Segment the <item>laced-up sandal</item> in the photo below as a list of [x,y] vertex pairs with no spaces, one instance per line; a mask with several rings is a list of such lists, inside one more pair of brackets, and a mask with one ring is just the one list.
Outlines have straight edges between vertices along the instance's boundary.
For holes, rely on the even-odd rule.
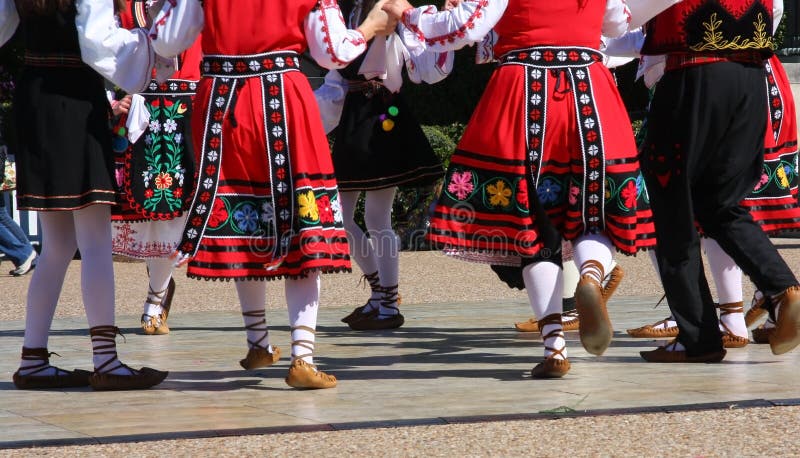
[[[582,274],[575,291],[576,307],[580,318],[579,323],[580,340],[583,346],[589,353],[601,356],[610,344],[613,336],[613,328],[608,313],[601,283],[592,275]],[[587,260],[581,267],[581,271],[587,268],[599,272],[598,279],[604,277],[602,264],[594,260]]]
[[[562,354],[566,348],[566,344],[559,349],[548,346],[545,342],[545,349],[552,353],[539,363],[532,369],[531,374],[533,378],[560,378],[567,374],[571,366],[569,360]],[[539,329],[543,329],[545,325],[562,324],[562,318],[561,314],[552,314],[547,316],[538,322]],[[543,343],[548,339],[560,337],[564,338],[563,330],[555,329],[543,336]],[[560,355],[563,359],[557,358]]]
[[164,335],[169,334],[170,330],[167,324],[167,320],[175,290],[175,280],[171,278],[166,289],[158,292],[149,289],[146,302],[155,305],[161,305],[162,312],[155,316],[144,314],[141,317],[141,326],[145,335]]
[[714,363],[722,361],[726,354],[726,350],[723,349],[717,352],[713,352],[700,355],[688,356],[685,350],[677,350],[678,342],[676,338],[665,345],[659,347],[654,350],[640,352],[641,357],[648,362],[671,363]]
[[[337,385],[337,380],[335,376],[327,374],[317,369],[315,365],[305,362],[301,357],[313,356],[314,346],[314,342],[309,340],[294,340],[291,347],[298,346],[302,347],[310,351],[300,356],[292,353],[292,362],[285,380],[288,385],[294,388],[303,389],[321,389],[332,388]],[[291,331],[298,330],[303,330],[315,334],[315,329],[305,326],[291,327]]]
[[615,292],[624,277],[624,271],[618,263],[611,271],[607,277],[608,279],[602,289],[602,297],[607,303],[610,298]]
[[[768,344],[770,336],[775,331],[774,322],[770,319],[768,319],[767,323],[761,324],[756,328],[752,330],[752,334],[754,343],[759,344]],[[768,327],[765,325],[769,322],[772,326]]]
[[[365,311],[373,300],[371,297],[364,305],[357,307],[349,314],[345,317],[341,319],[341,321],[348,324],[353,321],[361,319],[368,315]],[[378,271],[376,271],[371,274],[364,274],[359,281],[359,286],[363,285],[365,287],[369,285],[372,292],[375,292],[380,290]],[[376,306],[373,310],[377,310]]]
[[[728,326],[720,319],[720,324],[723,329],[722,337],[723,347],[726,348],[740,348],[746,346],[749,342],[749,338],[745,336],[746,337],[739,336],[732,332]],[[734,303],[718,304],[718,308],[720,311],[720,318],[727,315],[735,313],[743,313],[743,303],[741,302]]]
[[249,349],[245,358],[240,361],[240,365],[246,370],[252,370],[270,366],[280,359],[280,350],[277,346],[272,346],[272,352],[269,351],[269,345],[263,347],[263,343],[268,337],[268,330],[266,327],[265,310],[244,312],[241,315],[248,317],[261,318],[261,320],[245,326],[245,330],[264,330],[265,332],[262,337],[255,341],[248,340]]
[[396,314],[389,315],[385,318],[388,315],[381,315],[379,309],[375,310],[368,314],[364,315],[362,319],[349,322],[348,325],[352,330],[376,330],[395,329],[401,327],[404,323],[404,317],[399,311],[397,299],[398,300],[397,285],[383,288],[384,294],[381,299],[381,307],[396,310]]
[[[562,313],[562,326],[563,331],[574,331],[579,329],[579,323],[580,323],[578,314],[576,310],[571,310]],[[524,322],[519,322],[514,324],[516,330],[523,332],[540,332],[539,322],[535,318],[531,318]]]
[[[117,326],[97,326],[90,329],[94,355],[110,355],[111,357],[98,367],[89,377],[89,383],[94,390],[99,391],[130,390],[146,389],[159,384],[167,377],[168,372],[145,367],[138,370],[133,369],[118,360],[115,338],[117,334],[122,335]],[[125,369],[129,374],[112,374],[119,369]]]
[[776,297],[772,299],[772,303],[776,304],[770,312],[770,317],[774,318],[775,326],[774,330],[769,337],[769,341],[772,353],[778,355],[786,353],[792,350],[800,344],[800,286],[792,286]]
[[768,313],[768,311],[765,306],[766,302],[766,297],[767,296],[763,295],[758,299],[755,292],[750,307],[750,308],[745,314],[745,323],[748,328],[750,327],[758,321],[764,316]]
[[[27,361],[38,361],[38,363],[18,369],[12,376],[13,382],[16,388],[25,390],[30,389],[51,389],[81,387],[88,386],[91,372],[83,370],[77,369],[73,371],[64,370],[49,364],[49,355],[59,355],[54,352],[48,352],[47,348],[29,348],[23,347],[22,352],[21,359]],[[48,375],[41,375],[41,373],[50,369],[55,373]],[[21,374],[25,371],[25,375]]]
[[657,339],[666,338],[672,338],[677,337],[679,330],[677,326],[667,326],[669,321],[675,321],[670,319],[671,317],[666,318],[652,324],[648,324],[638,328],[629,329],[625,332],[632,337],[639,338],[653,338]]

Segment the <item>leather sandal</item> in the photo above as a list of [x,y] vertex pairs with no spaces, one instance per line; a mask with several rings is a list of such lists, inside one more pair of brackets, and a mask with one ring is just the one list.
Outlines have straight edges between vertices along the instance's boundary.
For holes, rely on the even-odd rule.
[[669,317],[651,324],[645,325],[641,327],[626,330],[627,334],[636,338],[653,338],[657,339],[666,338],[672,338],[677,337],[679,331],[677,325],[666,327],[667,323],[675,320],[670,320],[671,317]]
[[261,338],[255,341],[248,340],[249,349],[245,358],[240,361],[240,366],[246,370],[252,370],[270,366],[279,360],[280,356],[280,350],[277,346],[272,346],[272,352],[269,351],[269,345],[263,346],[264,341],[268,339],[268,329],[266,325],[265,314],[264,310],[255,311],[242,312],[242,316],[261,318],[261,320],[245,326],[245,330],[261,330],[265,331]]
[[155,316],[152,315],[142,314],[141,319],[141,326],[145,335],[164,335],[169,334],[170,330],[167,324],[167,320],[175,290],[175,280],[171,278],[166,289],[158,292],[149,289],[146,302],[155,305],[160,305],[163,311]]
[[745,323],[748,328],[750,327],[758,321],[764,316],[769,312],[765,307],[766,301],[766,296],[762,295],[761,298],[757,299],[755,293],[754,294],[750,308],[745,314]]
[[367,314],[362,314],[362,318],[347,323],[350,328],[354,330],[376,330],[395,329],[401,327],[404,323],[404,317],[399,311],[397,300],[398,295],[397,290],[397,285],[383,288],[384,295],[381,299],[381,307],[392,309],[397,311],[397,313],[382,319],[379,308]]
[[[313,356],[314,342],[307,340],[294,340],[291,347],[300,346],[310,351],[300,356],[292,354],[292,362],[284,382],[293,388],[304,389],[321,389],[332,388],[337,385],[337,380],[335,376],[327,374],[317,369],[315,365],[305,362],[301,357]],[[298,330],[304,330],[315,335],[315,330],[307,326],[291,327],[291,331]]]
[[[577,310],[580,318],[579,327],[579,334],[582,345],[589,353],[601,356],[610,344],[613,336],[613,328],[608,313],[605,300],[602,293],[602,285],[591,275],[582,275],[578,283],[575,294]],[[588,260],[581,267],[581,271],[587,266],[599,272],[599,278],[603,278],[603,266],[595,260]]]
[[768,327],[764,324],[762,324],[756,328],[752,330],[752,335],[754,343],[759,344],[768,344],[770,336],[774,333],[775,327]]
[[[576,310],[570,310],[561,314],[563,326],[562,328],[564,332],[571,331],[579,330],[579,318]],[[518,322],[514,324],[516,330],[522,332],[540,332],[539,322],[535,318],[531,318],[524,322]]]
[[615,292],[624,277],[624,271],[618,263],[611,271],[608,276],[608,279],[602,289],[602,295],[607,304],[608,301]]
[[778,355],[786,353],[792,350],[800,344],[800,286],[794,286],[786,289],[780,296],[773,313],[771,315],[775,314],[775,326],[774,330],[769,337],[769,341],[772,353]]
[[[571,366],[569,360],[562,354],[566,348],[566,344],[559,349],[550,347],[545,344],[545,349],[552,353],[546,357],[532,369],[531,374],[532,378],[560,378],[567,374]],[[544,325],[558,324],[562,324],[562,315],[555,313],[547,316],[538,322],[539,329],[543,329]],[[551,338],[560,337],[564,338],[563,330],[555,329],[542,337],[544,341]],[[563,359],[556,357],[560,355]]]
[[[749,343],[749,338],[736,335],[730,329],[721,319],[719,323],[723,327],[722,336],[723,348],[741,348],[745,346]],[[743,313],[743,302],[737,302],[735,303],[718,304],[717,308],[720,310],[720,318],[726,315],[737,313]]]
[[685,350],[676,350],[678,344],[677,340],[673,340],[668,343],[653,350],[640,352],[641,357],[647,362],[670,363],[714,363],[722,361],[726,354],[726,350],[723,349],[717,352],[713,352],[700,355],[688,356]]
[[[98,326],[90,329],[91,338],[93,342],[107,342],[105,345],[93,346],[95,355],[114,355],[96,369],[89,377],[89,383],[95,391],[110,391],[146,389],[159,384],[167,377],[168,372],[145,367],[137,370],[129,367],[120,361],[117,356],[115,338],[117,334],[122,335],[117,326]],[[114,374],[110,372],[124,368],[129,374]]]
[[[47,348],[29,348],[23,347],[21,358],[26,361],[39,361],[39,363],[19,369],[13,374],[12,379],[16,388],[25,390],[32,389],[54,389],[63,388],[84,387],[89,385],[89,377],[91,372],[77,369],[73,371],[64,370],[49,364],[49,355],[59,355],[54,352],[48,352]],[[48,369],[52,369],[56,373],[49,375],[39,375]],[[24,369],[25,375],[21,373]]]

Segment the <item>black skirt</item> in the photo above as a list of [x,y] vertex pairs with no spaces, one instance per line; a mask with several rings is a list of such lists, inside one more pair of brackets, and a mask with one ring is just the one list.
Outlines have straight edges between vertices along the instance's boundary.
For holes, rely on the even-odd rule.
[[26,67],[19,81],[14,102],[19,149],[16,153],[17,167],[17,199],[19,208],[25,210],[73,210],[93,204],[115,204],[115,191],[113,176],[114,161],[111,146],[111,134],[109,122],[109,104],[105,96],[102,79],[88,67],[75,64],[77,68],[37,67]]
[[345,191],[374,190],[397,186],[422,186],[432,184],[443,175],[443,168],[421,128],[400,94],[393,94],[382,86],[368,86],[365,82],[363,90],[349,92],[345,99],[341,120],[335,134],[336,138],[333,148],[333,162],[339,189]]

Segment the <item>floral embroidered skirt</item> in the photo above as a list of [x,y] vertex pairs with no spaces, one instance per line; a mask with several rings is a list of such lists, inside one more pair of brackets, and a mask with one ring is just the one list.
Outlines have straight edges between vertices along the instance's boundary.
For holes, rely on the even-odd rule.
[[[311,271],[331,272],[351,270],[349,250],[343,225],[338,191],[329,148],[319,113],[306,77],[301,72],[289,72],[271,80],[269,85],[257,77],[237,81],[235,97],[224,115],[213,102],[227,95],[226,85],[205,77],[199,84],[192,123],[196,146],[206,141],[215,142],[206,154],[220,154],[221,158],[213,157],[220,170],[202,170],[197,185],[197,202],[202,204],[215,188],[213,202],[208,202],[209,217],[188,269],[189,277],[209,279],[265,279],[302,276]],[[275,266],[274,255],[279,238],[274,223],[277,218],[293,222],[285,257]],[[271,181],[274,176],[283,195],[273,200]],[[270,134],[282,138],[279,144],[272,143],[267,147],[266,125]],[[218,171],[218,181],[213,185],[202,173],[215,177]],[[276,206],[291,214],[276,214]],[[280,183],[285,183],[292,189],[283,189]],[[267,151],[274,155],[268,160]]]
[[795,106],[789,81],[784,69],[777,56],[773,56],[768,63],[767,82],[770,112],[765,139],[765,154],[762,174],[752,193],[741,204],[749,210],[754,220],[761,225],[762,229],[770,235],[783,231],[800,229],[800,206],[798,202],[798,133]]
[[[612,77],[603,65],[594,63],[579,72],[568,73],[548,70],[538,73],[523,65],[502,65],[495,71],[451,160],[431,224],[429,239],[439,247],[468,260],[503,265],[520,265],[522,258],[534,256],[541,248],[534,213],[529,204],[528,194],[534,191],[552,222],[568,241],[585,233],[604,232],[620,252],[634,255],[638,250],[655,247],[654,227],[629,119]],[[591,201],[589,193],[603,197]],[[541,151],[540,158],[529,151]]]
[[147,92],[141,94],[145,99],[145,106],[150,116],[150,125],[134,145],[129,142],[125,125],[126,117],[122,116],[114,126],[112,144],[116,160],[116,178],[119,189],[118,202],[112,213],[112,249],[115,254],[138,258],[156,258],[169,256],[176,250],[185,222],[184,210],[189,205],[194,190],[195,158],[190,126],[192,99],[196,85],[195,81],[169,80],[160,86],[153,82]]

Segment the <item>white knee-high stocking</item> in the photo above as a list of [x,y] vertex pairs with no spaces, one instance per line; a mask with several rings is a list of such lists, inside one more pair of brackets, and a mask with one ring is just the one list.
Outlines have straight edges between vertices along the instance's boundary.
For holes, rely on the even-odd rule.
[[314,364],[313,355],[315,340],[315,333],[319,306],[320,284],[320,272],[310,272],[306,278],[289,279],[285,280],[285,292],[291,332],[292,346],[292,359],[301,359],[310,364]]
[[343,223],[347,234],[351,257],[361,270],[371,289],[371,297],[365,308],[365,313],[378,308],[381,295],[378,261],[376,256],[373,242],[354,221],[356,206],[360,195],[360,191],[339,192],[343,216]]
[[[549,315],[562,313],[562,302],[563,280],[561,269],[558,265],[548,262],[537,262],[524,267],[522,273],[525,286],[534,315],[541,320]],[[545,358],[554,353],[546,348],[564,349],[562,354],[557,354],[554,358],[563,359],[567,357],[567,352],[565,348],[565,341],[563,332],[553,333],[554,330],[561,331],[561,324],[547,324],[541,330],[541,336],[553,335],[544,340],[545,350]]]
[[393,203],[397,187],[383,189],[366,192],[365,209],[365,221],[370,237],[373,241],[374,256],[377,260],[380,284],[383,294],[380,303],[379,318],[391,317],[399,313],[397,302],[399,275],[399,240],[392,227],[391,215]]
[[[39,212],[39,217],[42,229],[42,251],[36,268],[33,272],[27,295],[25,327],[23,346],[27,348],[47,348],[49,332],[67,268],[75,254],[77,247],[72,213],[68,211]],[[28,375],[24,368],[37,366],[41,360],[31,359],[21,359],[20,375]],[[45,376],[54,375],[56,369],[47,369],[38,374]]]
[[264,281],[254,281],[242,280],[235,282],[236,289],[239,300],[247,336],[248,348],[266,348],[271,354],[273,350],[270,344],[269,333],[265,317],[265,307],[266,285]]

